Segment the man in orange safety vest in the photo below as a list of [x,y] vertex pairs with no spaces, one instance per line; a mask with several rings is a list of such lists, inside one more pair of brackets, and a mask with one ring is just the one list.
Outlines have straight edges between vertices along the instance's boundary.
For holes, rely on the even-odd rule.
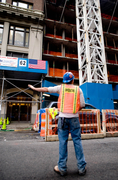
[[82,176],[86,174],[86,163],[83,151],[83,149],[81,141],[81,131],[79,119],[78,115],[78,111],[85,106],[84,96],[82,91],[79,87],[74,85],[74,75],[70,72],[66,72],[63,77],[63,82],[64,84],[52,87],[46,87],[36,88],[31,85],[27,85],[32,89],[41,92],[57,93],[59,94],[58,103],[59,114],[58,127],[59,149],[59,158],[58,163],[59,164],[54,167],[54,171],[58,173],[62,176],[65,176],[67,173],[67,155],[68,157],[67,146],[69,133],[71,133],[72,138],[74,145],[76,157],[77,161],[78,173]]

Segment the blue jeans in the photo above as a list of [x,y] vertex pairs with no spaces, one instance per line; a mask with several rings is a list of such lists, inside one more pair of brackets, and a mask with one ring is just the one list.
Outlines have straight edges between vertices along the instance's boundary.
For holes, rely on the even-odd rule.
[[79,170],[79,171],[83,172],[84,169],[86,165],[85,157],[84,156],[83,149],[81,141],[81,130],[79,120],[79,118],[64,118],[64,123],[63,125],[62,119],[63,118],[59,117],[58,124],[58,130],[59,146],[59,156],[58,167],[60,171],[62,171],[66,172],[67,170],[67,160],[68,154],[67,150],[68,136],[70,131],[71,135],[74,145],[75,151],[77,162],[77,166]]

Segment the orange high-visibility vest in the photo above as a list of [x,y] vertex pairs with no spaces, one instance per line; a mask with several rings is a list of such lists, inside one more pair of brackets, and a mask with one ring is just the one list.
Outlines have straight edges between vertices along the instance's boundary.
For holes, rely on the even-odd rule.
[[58,103],[58,108],[60,112],[69,113],[77,113],[79,111],[80,107],[80,97],[79,86],[69,85],[71,84],[67,85],[69,84],[63,84],[62,86],[61,84],[60,96],[59,94]]

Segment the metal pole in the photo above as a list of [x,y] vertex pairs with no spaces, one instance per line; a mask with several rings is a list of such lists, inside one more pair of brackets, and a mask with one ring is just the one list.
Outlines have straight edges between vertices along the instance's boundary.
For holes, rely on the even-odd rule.
[[3,95],[4,83],[4,75],[3,78],[2,85],[1,96],[0,109],[0,115],[1,117],[2,105],[2,99]]
[[67,1],[68,0],[65,0],[65,2],[62,12],[60,19],[60,23],[61,22],[65,8]]
[[[40,110],[42,107],[42,92],[40,92]],[[41,88],[42,86],[43,76],[41,79]]]
[[115,5],[111,19],[109,23],[108,30],[107,28],[107,33],[108,33],[112,20],[115,12],[118,1],[118,0],[117,0]]
[[46,4],[46,0],[44,0],[44,4],[45,8],[44,6],[45,10],[45,18],[47,18],[47,11]]

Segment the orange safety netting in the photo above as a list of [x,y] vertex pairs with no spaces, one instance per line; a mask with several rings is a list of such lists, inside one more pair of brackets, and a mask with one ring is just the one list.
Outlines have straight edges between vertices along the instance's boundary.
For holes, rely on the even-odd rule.
[[[67,70],[55,68],[49,68],[49,76],[54,76],[55,78],[55,76],[59,77],[63,77],[63,76],[67,71]],[[72,70],[68,70],[71,72],[72,72],[76,79],[77,78],[78,79],[79,78],[79,74],[78,71]]]
[[[81,111],[80,113],[79,111],[79,118],[81,129],[81,134],[87,134],[100,133],[98,129],[97,116],[98,111],[94,112],[90,111],[90,112]],[[51,115],[49,113],[49,120],[48,131],[47,135],[56,135],[59,133],[57,132],[58,120],[59,116],[56,116],[55,119],[52,119]]]
[[109,75],[109,79],[107,80],[111,81],[118,82],[118,75]]
[[56,56],[62,56],[62,53],[60,52],[52,51],[44,50],[44,53],[47,54],[53,55]]
[[47,33],[46,36],[56,38],[62,39],[62,36],[58,35],[51,34]]
[[65,37],[66,40],[72,41],[72,38],[68,37]]
[[113,20],[118,21],[118,18],[117,17],[113,17],[113,19],[112,16],[102,13],[101,15],[102,17],[107,19],[111,19],[112,18],[112,21]]
[[79,112],[79,118],[81,129],[81,134],[96,133],[97,133],[97,114],[94,112],[88,112],[82,111],[84,112]]
[[105,117],[106,128],[106,132],[108,132],[112,134],[116,132],[118,132],[118,111],[114,110],[106,110]]
[[53,51],[49,51],[49,53],[48,54],[56,56],[62,56],[62,53],[60,52]]
[[65,57],[76,58],[78,58],[78,55],[74,54],[65,53]]
[[115,60],[107,60],[108,64],[109,63],[117,64]]

